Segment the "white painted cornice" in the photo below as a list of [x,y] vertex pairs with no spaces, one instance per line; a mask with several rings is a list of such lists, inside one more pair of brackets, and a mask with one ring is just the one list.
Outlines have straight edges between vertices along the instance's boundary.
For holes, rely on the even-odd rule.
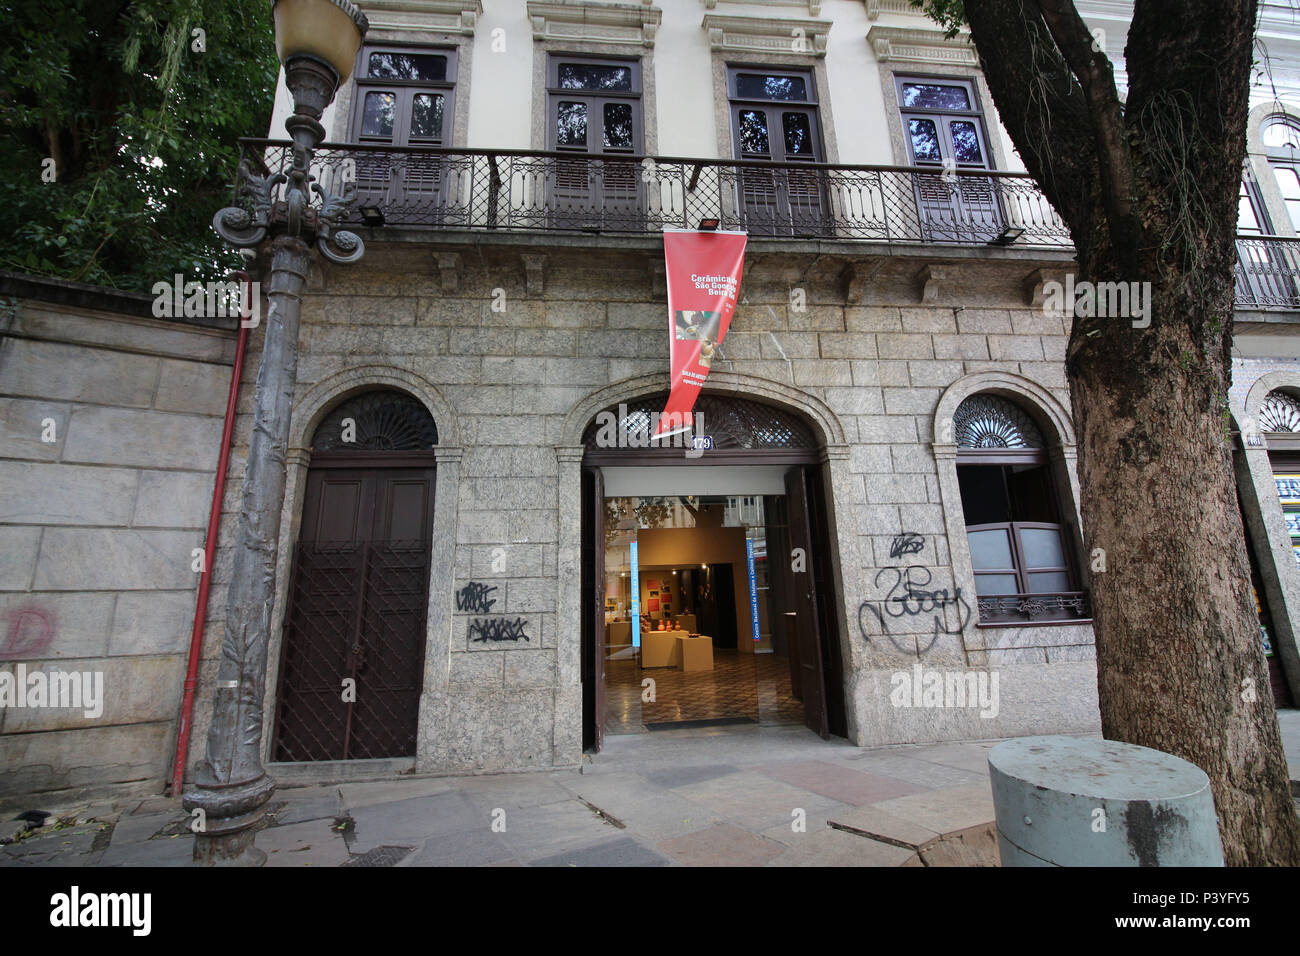
[[726,4],[741,4],[793,8],[807,10],[810,16],[815,17],[820,16],[821,6],[821,0],[703,0],[705,8],[709,10],[715,10],[719,3]]
[[359,0],[358,5],[369,21],[371,30],[379,32],[393,30],[446,34],[473,35],[477,19],[483,12],[481,0]]
[[964,34],[948,39],[941,29],[926,29],[873,26],[866,37],[878,60],[885,62],[913,62],[952,65],[978,66],[978,60],[974,46]]
[[534,39],[594,42],[653,46],[657,29],[662,20],[662,10],[651,3],[613,3],[590,0],[528,0],[527,9],[531,23]]
[[745,16],[730,16],[707,14],[703,19],[702,27],[708,32],[710,45],[712,50],[781,53],[801,53],[821,57],[825,56],[828,32],[833,22],[828,20]]

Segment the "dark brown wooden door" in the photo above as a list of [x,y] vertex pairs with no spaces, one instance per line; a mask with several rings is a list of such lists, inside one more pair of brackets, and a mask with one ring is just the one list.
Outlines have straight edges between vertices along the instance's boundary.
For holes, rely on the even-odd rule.
[[314,462],[308,477],[303,518],[291,579],[278,698],[274,758],[282,762],[414,756],[426,630],[435,471],[432,467],[375,468],[333,467],[324,454],[321,468]]
[[604,570],[605,548],[603,477],[599,469],[585,469],[582,475],[582,501],[581,532],[583,543],[581,564],[582,614],[582,668],[584,715],[583,749],[598,751],[603,745],[605,705],[605,659],[608,652],[604,610],[605,575]]
[[789,541],[793,556],[801,550],[803,559],[796,566],[801,568],[792,575],[794,581],[791,602],[795,613],[797,650],[806,725],[824,739],[829,737],[829,726],[815,578],[813,541],[806,473],[804,466],[798,466],[786,472],[785,481],[789,523]]

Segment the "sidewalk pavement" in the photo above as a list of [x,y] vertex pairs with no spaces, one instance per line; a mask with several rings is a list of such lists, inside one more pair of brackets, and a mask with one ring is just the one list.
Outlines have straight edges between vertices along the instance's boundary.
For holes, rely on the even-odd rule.
[[[800,726],[681,730],[609,737],[601,753],[585,757],[581,769],[494,775],[423,777],[278,789],[272,799],[269,826],[256,837],[269,866],[661,866],[684,865],[855,866],[998,865],[986,755],[997,740],[861,749],[839,739],[824,742]],[[179,799],[159,798],[123,804],[54,808],[45,826],[0,849],[0,866],[183,866],[189,862],[193,839]],[[1292,779],[1300,778],[1300,710],[1279,712]],[[3,823],[0,838],[13,835],[19,825]]]

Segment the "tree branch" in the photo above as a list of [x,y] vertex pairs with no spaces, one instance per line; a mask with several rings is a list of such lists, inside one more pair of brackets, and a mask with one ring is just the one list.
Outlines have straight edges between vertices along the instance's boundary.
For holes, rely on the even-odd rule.
[[1033,0],[965,0],[965,14],[1000,118],[1015,142],[1030,174],[1038,181],[1049,201],[1069,224],[1077,243],[1091,232],[1094,216],[1092,195],[1097,176],[1091,113],[1084,93],[1051,36]]
[[1081,86],[1093,120],[1096,154],[1103,188],[1101,197],[1110,219],[1112,237],[1127,233],[1135,239],[1138,231],[1132,219],[1136,195],[1132,159],[1127,142],[1124,114],[1115,85],[1113,67],[1105,52],[1095,48],[1093,37],[1071,0],[1035,0],[1043,19],[1057,46]]

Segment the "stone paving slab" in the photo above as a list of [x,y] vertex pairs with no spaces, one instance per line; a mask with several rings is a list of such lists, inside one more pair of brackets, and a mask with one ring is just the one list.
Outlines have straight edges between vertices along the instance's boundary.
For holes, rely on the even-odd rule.
[[880,802],[873,806],[941,834],[995,821],[994,808],[990,786],[984,783],[928,792]]
[[[550,856],[558,852],[599,842],[622,832],[602,819],[579,801],[571,800],[564,803],[518,809],[506,812],[504,839],[520,859],[527,861]],[[490,829],[490,820],[485,819],[483,829]]]
[[274,811],[274,823],[278,827],[314,820],[332,820],[346,814],[338,786],[326,787],[296,788],[275,792],[270,803],[278,808]]
[[630,837],[620,837],[575,850],[570,850],[532,861],[529,865],[535,867],[550,866],[601,867],[660,867],[669,865],[669,859],[642,845]]
[[348,783],[337,785],[345,807],[351,811],[359,808],[400,801],[416,797],[440,794],[456,789],[460,778],[448,777],[431,777]]
[[924,826],[909,818],[892,813],[878,805],[846,808],[827,816],[828,825],[865,837],[881,837],[883,842],[891,841],[895,844],[901,844],[910,849],[916,849],[940,837],[940,831]]
[[192,862],[193,840],[189,835],[145,840],[141,842],[127,843],[110,846],[98,865],[109,867],[118,866],[128,867],[139,866],[187,866]]
[[355,856],[385,845],[413,845],[436,834],[490,827],[490,815],[475,806],[459,792],[444,792],[386,803],[376,803],[350,811],[355,825],[348,841],[350,850]]
[[723,818],[700,804],[672,792],[659,793],[640,791],[624,792],[611,799],[598,799],[589,793],[579,790],[578,794],[583,799],[624,823],[629,831],[651,842],[656,842],[723,822]]
[[914,855],[913,851],[882,843],[840,830],[825,828],[813,832],[811,826],[809,832],[798,835],[798,839],[783,853],[767,865],[774,866],[811,867],[889,867],[900,866]]
[[755,765],[754,769],[765,775],[848,805],[860,805],[878,802],[882,800],[923,792],[926,788],[896,778],[835,765],[819,760],[804,760]]
[[995,742],[971,742],[929,746],[918,750],[908,755],[912,759],[963,770],[984,776],[988,775],[988,754]]
[[697,832],[659,842],[656,848],[682,865],[693,866],[737,866],[741,867],[762,866],[787,851],[783,845],[728,823],[724,823]]
[[892,777],[914,785],[924,790],[941,789],[977,783],[987,778],[987,774],[982,774],[920,759],[913,756],[905,756],[889,753],[866,755],[857,765],[860,770]]
[[679,788],[711,780],[737,772],[737,767],[725,764],[688,766],[661,769],[645,775],[645,779],[654,786],[666,789]]
[[474,829],[442,834],[430,838],[412,854],[397,865],[401,867],[419,867],[438,866],[471,867],[508,864],[520,865],[513,849],[506,842],[503,834],[492,832],[487,826]]
[[331,829],[332,820],[316,819],[287,825],[281,825],[268,828],[257,835],[255,845],[267,854],[266,867],[316,866],[333,867],[346,863],[350,855],[342,834]]
[[560,781],[546,774],[506,774],[461,778],[457,780],[456,790],[477,806],[491,808],[516,809],[545,805],[571,799],[571,794]]
[[791,821],[793,809],[800,808],[810,812],[839,805],[838,801],[767,777],[759,773],[746,771],[675,789],[676,793],[744,829],[757,831]]
[[107,845],[107,824],[92,822],[69,827],[46,826],[28,831],[22,840],[0,847],[0,866],[86,866],[98,863]]

